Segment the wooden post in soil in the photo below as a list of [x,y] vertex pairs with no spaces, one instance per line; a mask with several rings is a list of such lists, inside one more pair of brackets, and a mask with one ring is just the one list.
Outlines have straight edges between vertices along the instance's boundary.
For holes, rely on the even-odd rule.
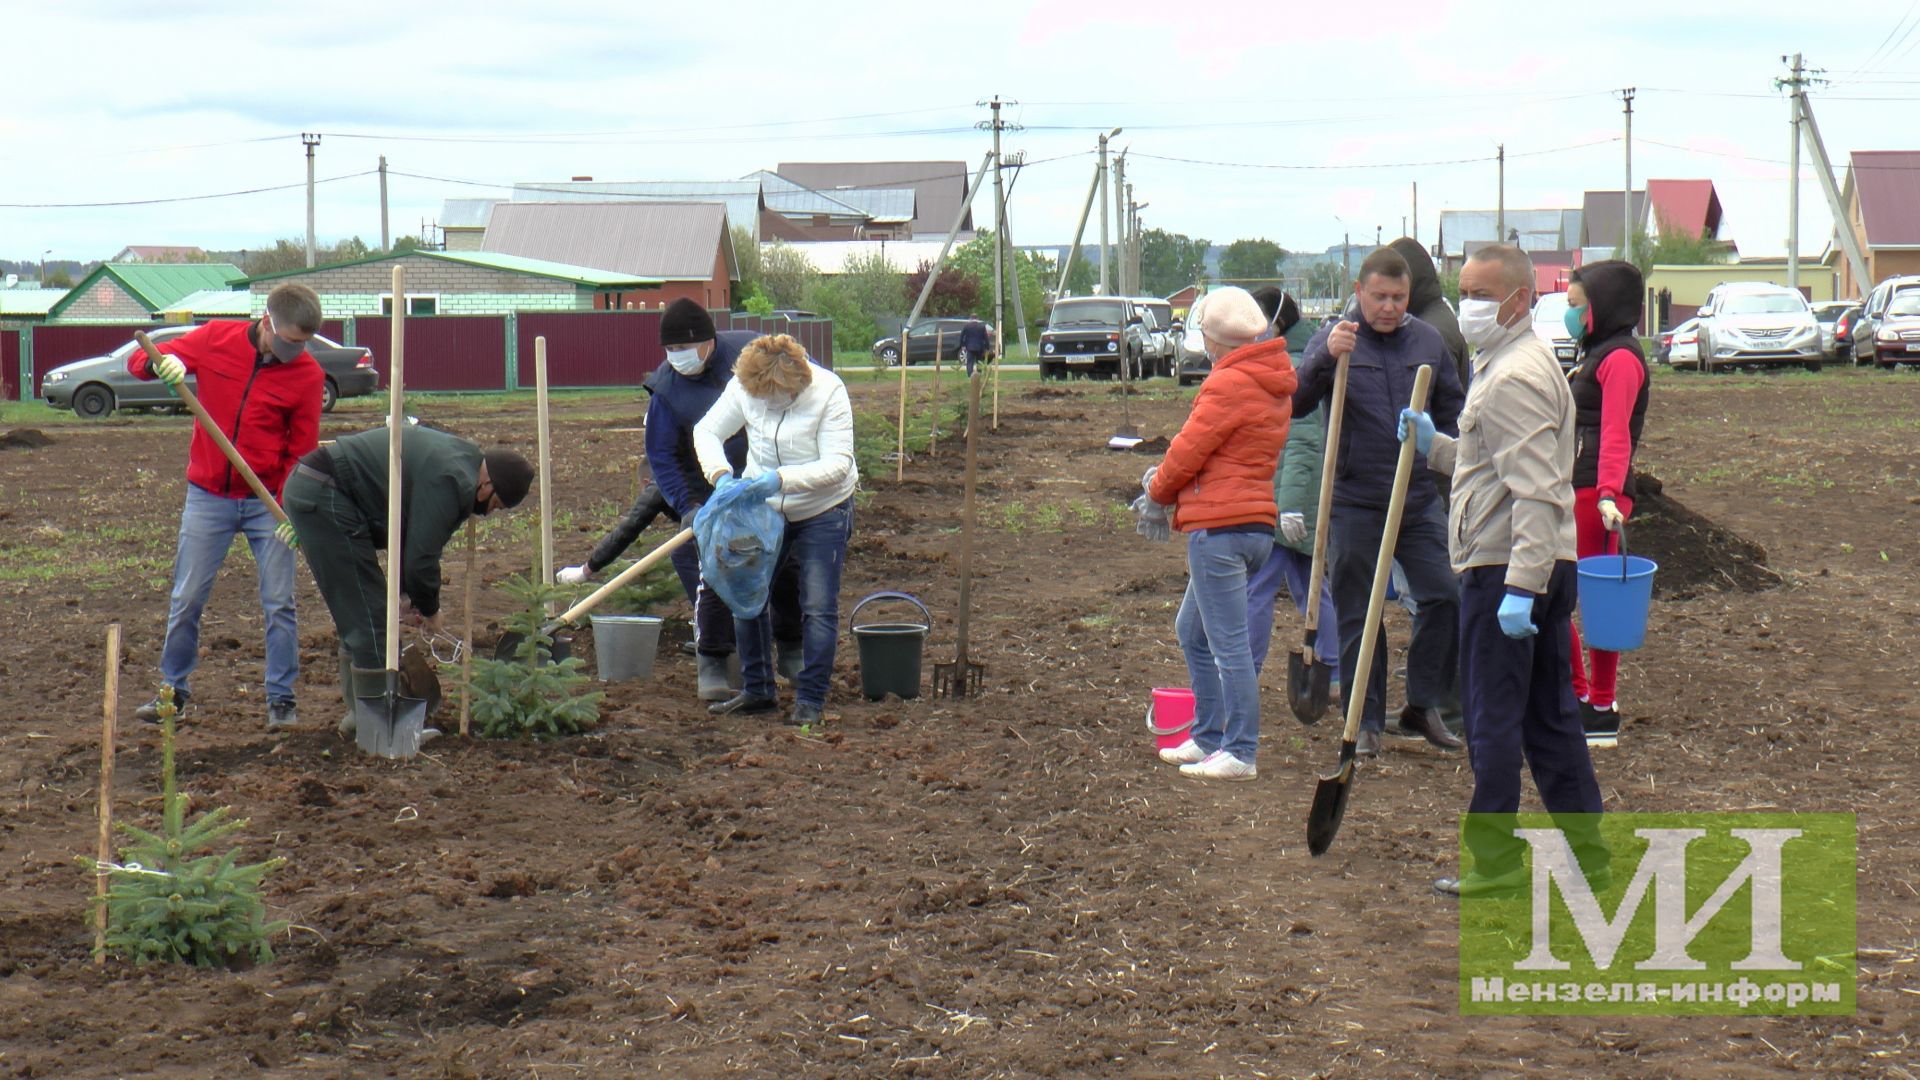
[[930,426],[930,455],[937,452],[938,424],[940,418],[942,366],[944,331],[943,325],[937,329],[933,376],[933,401],[932,420]]
[[[540,572],[542,584],[550,587],[554,585],[551,462],[547,350],[545,336],[535,336],[535,359],[537,431],[539,464],[538,469],[540,493]],[[556,602],[548,601],[547,613],[550,617],[557,608]]]
[[474,580],[476,573],[476,528],[474,519],[470,516],[467,521],[465,547],[466,551],[466,566],[464,578],[464,629],[465,647],[461,656],[461,698],[459,718],[459,735],[463,738],[468,737],[470,729],[472,670],[472,657],[474,646]]
[[907,379],[908,357],[909,324],[903,324],[899,339],[900,386],[898,412],[898,430],[896,456],[896,483],[904,479],[905,444],[905,427],[906,423],[908,383]]
[[112,861],[112,794],[114,774],[117,715],[118,673],[121,642],[121,625],[116,623],[110,625],[107,636],[98,821],[98,841],[97,852],[93,958],[96,965],[104,965],[105,957],[107,874],[102,865]]

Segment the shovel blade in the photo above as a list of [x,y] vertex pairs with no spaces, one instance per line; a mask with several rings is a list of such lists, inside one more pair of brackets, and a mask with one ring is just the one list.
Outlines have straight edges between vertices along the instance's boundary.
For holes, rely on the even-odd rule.
[[428,714],[427,701],[404,696],[399,691],[399,672],[388,672],[388,692],[377,696],[356,698],[355,705],[355,742],[361,750],[388,759],[411,758],[418,753]]
[[1356,744],[1350,740],[1342,744],[1340,765],[1333,773],[1319,778],[1310,809],[1307,826],[1309,852],[1316,857],[1325,854],[1330,848],[1341,825],[1349,800],[1356,769]]
[[[510,630],[501,636],[494,647],[493,658],[497,661],[515,662],[520,659],[519,652],[526,639],[524,635]],[[559,663],[571,657],[571,635],[551,634],[552,646],[540,654],[545,663]]]
[[1290,651],[1288,669],[1288,700],[1293,713],[1303,725],[1313,725],[1325,714],[1330,705],[1330,672],[1327,663],[1309,659],[1300,648]]

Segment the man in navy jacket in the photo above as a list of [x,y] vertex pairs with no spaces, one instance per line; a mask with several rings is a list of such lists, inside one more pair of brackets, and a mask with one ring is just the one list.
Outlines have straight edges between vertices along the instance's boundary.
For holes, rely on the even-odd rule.
[[[1418,366],[1434,368],[1428,411],[1438,429],[1454,435],[1464,396],[1446,341],[1435,328],[1407,314],[1412,275],[1404,258],[1388,247],[1367,256],[1355,285],[1359,319],[1330,322],[1313,337],[1297,370],[1299,385],[1293,397],[1294,415],[1305,416],[1330,396],[1339,356],[1349,355],[1348,387],[1338,446],[1327,449],[1338,454],[1328,541],[1332,592],[1339,620],[1344,701],[1364,688],[1366,699],[1358,745],[1360,753],[1377,753],[1385,722],[1386,657],[1377,649],[1370,674],[1357,672],[1359,646],[1399,454],[1398,417],[1408,404]],[[1445,727],[1441,714],[1458,712],[1458,587],[1449,563],[1445,511],[1423,459],[1416,461],[1395,552],[1416,605],[1408,657],[1407,704],[1396,734],[1423,737],[1436,746],[1453,750],[1463,744]]]

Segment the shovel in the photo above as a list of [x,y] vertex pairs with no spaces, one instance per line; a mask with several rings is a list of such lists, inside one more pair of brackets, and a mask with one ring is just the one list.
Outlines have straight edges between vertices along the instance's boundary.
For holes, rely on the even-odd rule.
[[[693,537],[695,531],[690,527],[682,530],[561,614],[541,627],[539,635],[551,638],[554,634],[593,609],[618,590],[666,560],[672,552]],[[519,648],[525,641],[525,636],[516,632],[509,632],[501,636],[495,647],[494,659],[504,661],[516,660]],[[546,658],[550,663],[565,658],[557,640],[554,649]]]
[[980,692],[985,666],[969,659],[968,649],[977,467],[976,451],[977,427],[983,371],[977,367],[970,378],[968,420],[966,434],[960,588],[957,628],[957,653],[955,662],[936,664],[933,677],[933,690],[936,697],[963,698],[976,695]]
[[407,427],[404,404],[404,267],[394,266],[392,276],[392,294],[396,299],[391,321],[390,402],[388,425],[389,457],[386,527],[387,535],[385,657],[385,690],[380,696],[355,698],[356,743],[361,750],[386,758],[410,758],[418,754],[427,715],[427,701],[402,693],[399,582],[404,532],[402,480],[402,436]]
[[[255,473],[240,455],[228,437],[213,420],[199,401],[196,394],[186,386],[184,381],[170,388],[190,410],[203,430],[208,434],[259,501],[268,508],[278,522],[285,523],[288,519],[278,502],[268,491]],[[163,356],[153,344],[145,331],[136,331],[133,338],[146,354],[150,364],[158,362]]]
[[1303,646],[1290,651],[1288,669],[1288,700],[1294,715],[1302,724],[1313,725],[1324,714],[1330,704],[1330,669],[1319,657],[1317,639],[1323,581],[1326,570],[1326,550],[1332,498],[1349,371],[1349,355],[1338,360],[1325,436],[1311,569],[1309,580]]
[[[1364,711],[1374,652],[1416,452],[1411,434],[1402,441],[1356,665],[1351,678],[1354,689],[1345,703],[1347,713],[1338,767],[1330,774],[1318,779],[1307,822],[1308,846],[1312,856],[1324,855],[1332,845],[1347,807],[1356,770],[1356,739]],[[1419,412],[1425,409],[1432,377],[1432,367],[1422,364],[1417,373],[1409,407]],[[1330,454],[1338,448],[1330,445]]]

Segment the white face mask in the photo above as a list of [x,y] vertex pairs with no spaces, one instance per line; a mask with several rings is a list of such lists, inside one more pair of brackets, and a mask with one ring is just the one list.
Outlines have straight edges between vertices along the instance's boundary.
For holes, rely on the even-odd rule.
[[1483,348],[1500,337],[1508,329],[1499,322],[1499,309],[1520,290],[1516,289],[1503,300],[1498,301],[1464,298],[1459,303],[1458,323],[1462,335],[1469,344],[1476,348]]
[[676,372],[688,376],[697,375],[704,369],[705,365],[696,346],[682,349],[671,349],[666,352],[666,360]]

